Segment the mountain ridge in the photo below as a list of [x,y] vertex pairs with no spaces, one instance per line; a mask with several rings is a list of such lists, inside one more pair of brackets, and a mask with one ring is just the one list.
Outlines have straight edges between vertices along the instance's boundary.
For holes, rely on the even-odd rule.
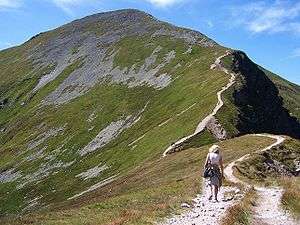
[[[20,46],[0,52],[0,155],[0,199],[3,203],[0,208],[0,217],[25,214],[37,210],[46,210],[64,205],[80,204],[81,200],[103,190],[109,196],[108,186],[123,179],[146,163],[157,163],[164,168],[165,164],[160,159],[162,152],[173,142],[193,132],[198,123],[213,111],[218,101],[217,93],[228,84],[229,77],[221,70],[211,69],[216,59],[230,49],[221,46],[199,32],[177,27],[157,20],[147,14],[134,10],[122,10],[89,16],[48,32],[41,33]],[[296,97],[299,89],[288,89],[290,84],[280,80],[281,93],[265,73],[242,52],[233,51],[220,62],[224,68],[239,75],[237,84],[225,91],[222,97],[224,104],[215,117],[212,127],[221,125],[230,138],[254,132],[271,132],[297,137],[299,124],[293,117],[299,115],[295,106],[300,105]],[[182,149],[204,148],[220,140],[211,130],[205,129],[182,147]],[[245,142],[248,149],[252,139],[247,137],[240,137],[241,143]],[[176,165],[170,164],[167,170],[172,167],[180,168],[181,162],[177,156],[169,156],[177,159]],[[228,139],[226,143],[235,144]],[[292,115],[287,110],[294,110]]]

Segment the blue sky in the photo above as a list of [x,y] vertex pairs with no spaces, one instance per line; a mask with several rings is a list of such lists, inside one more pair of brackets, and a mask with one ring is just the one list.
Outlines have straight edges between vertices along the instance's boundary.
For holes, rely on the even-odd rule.
[[22,43],[35,34],[57,27],[75,19],[94,13],[124,8],[136,8],[147,12],[162,20],[170,22],[177,25],[195,29],[205,34],[221,44],[231,48],[243,50],[257,63],[291,81],[300,85],[300,0],[224,0],[101,0],[0,0],[0,49],[4,49]]

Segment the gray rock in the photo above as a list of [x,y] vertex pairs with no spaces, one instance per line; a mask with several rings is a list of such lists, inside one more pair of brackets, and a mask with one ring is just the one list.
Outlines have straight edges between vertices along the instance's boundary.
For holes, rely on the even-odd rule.
[[183,208],[190,208],[191,206],[187,203],[182,203],[181,206]]
[[[33,38],[37,43],[34,47],[27,52],[28,59],[33,61],[35,66],[34,73],[47,66],[54,65],[52,71],[40,77],[39,82],[30,94],[34,94],[46,85],[57,78],[71,64],[78,60],[82,60],[82,66],[76,69],[59,85],[57,89],[48,95],[43,102],[45,104],[62,104],[84,94],[97,84],[103,82],[121,83],[132,87],[144,85],[148,85],[154,88],[161,89],[170,84],[172,78],[167,74],[158,74],[159,70],[169,63],[175,56],[174,50],[167,54],[163,63],[152,68],[149,67],[155,63],[157,52],[153,52],[151,56],[145,60],[145,64],[140,68],[136,68],[136,65],[131,65],[131,68],[119,68],[113,66],[114,58],[119,49],[111,51],[117,42],[127,37],[136,37],[145,35],[155,37],[167,36],[173,39],[180,39],[190,45],[187,53],[191,52],[192,46],[196,44],[208,47],[214,46],[217,44],[199,32],[177,27],[170,24],[159,21],[148,14],[135,10],[122,10],[119,11],[97,14],[78,20],[56,29],[50,33],[43,33]],[[43,41],[38,42],[41,38]]]
[[22,175],[20,171],[14,171],[17,169],[13,168],[2,172],[0,172],[0,183],[7,183],[12,182],[20,178],[21,176],[22,178]]
[[74,177],[79,177],[83,179],[84,180],[85,180],[97,177],[101,172],[109,168],[108,166],[104,165],[102,166],[98,166],[88,169],[88,170],[77,175]]
[[28,149],[31,150],[37,147],[46,141],[48,138],[57,136],[59,133],[64,131],[65,127],[61,127],[57,128],[52,128],[45,132],[37,136],[34,140],[30,141],[28,145]]
[[219,140],[225,140],[227,137],[227,133],[226,131],[216,118],[213,116],[209,121],[206,126],[206,127],[210,133],[214,135],[214,137],[218,139]]

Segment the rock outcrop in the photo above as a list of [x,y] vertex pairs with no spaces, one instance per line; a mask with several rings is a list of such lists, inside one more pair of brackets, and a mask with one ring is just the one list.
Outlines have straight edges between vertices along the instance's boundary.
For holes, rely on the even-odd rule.
[[239,113],[237,121],[237,128],[241,134],[252,133],[264,133],[285,134],[296,138],[300,138],[300,125],[296,118],[291,116],[288,111],[283,105],[283,101],[276,86],[275,85],[260,68],[260,67],[250,60],[245,53],[236,50],[233,54],[233,59],[232,70],[239,75],[237,78],[239,84],[237,88],[236,87],[233,94],[234,100],[234,104],[238,109]]

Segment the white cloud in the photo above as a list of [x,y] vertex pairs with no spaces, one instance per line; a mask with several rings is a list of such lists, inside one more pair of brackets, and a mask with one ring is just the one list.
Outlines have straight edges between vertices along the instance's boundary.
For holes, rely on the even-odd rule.
[[0,9],[8,9],[19,8],[22,4],[22,0],[0,0]]
[[67,13],[72,15],[73,13],[73,12],[72,8],[80,5],[81,4],[93,1],[95,0],[52,0],[56,6],[57,6],[63,10]]
[[287,32],[300,33],[300,24],[299,20],[300,14],[300,2],[296,3],[292,3],[292,1],[282,1],[278,0],[270,4],[262,1],[251,3],[246,5],[233,8],[232,15],[235,22],[239,25],[245,26],[248,30],[254,33],[268,32],[269,33]]
[[298,48],[294,49],[294,51],[292,53],[291,58],[293,58],[300,57],[300,48]]
[[161,7],[167,7],[173,5],[177,3],[183,2],[185,0],[145,0],[147,1],[154,5],[154,6]]

